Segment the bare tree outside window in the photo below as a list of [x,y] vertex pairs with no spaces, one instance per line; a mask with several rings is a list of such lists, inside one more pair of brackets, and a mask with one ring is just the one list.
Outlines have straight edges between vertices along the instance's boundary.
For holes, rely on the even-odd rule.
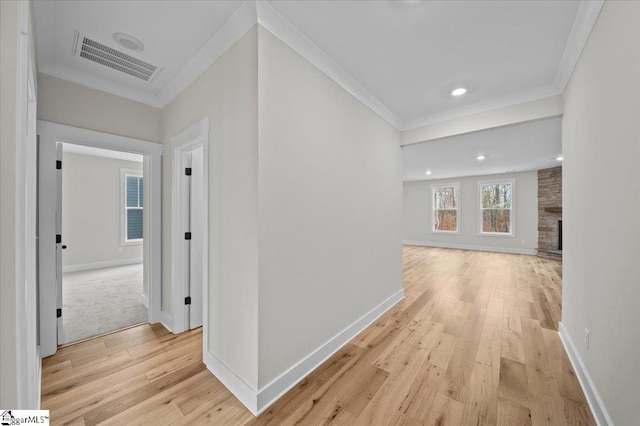
[[512,234],[512,202],[513,184],[509,182],[501,183],[481,184],[481,193],[482,233],[493,233]]
[[458,200],[459,184],[450,184],[452,185],[432,186],[433,226],[432,231],[439,232],[458,232]]

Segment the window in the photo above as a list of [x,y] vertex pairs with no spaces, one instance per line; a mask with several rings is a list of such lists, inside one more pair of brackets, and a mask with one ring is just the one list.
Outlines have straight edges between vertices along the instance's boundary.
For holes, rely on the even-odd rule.
[[459,233],[459,216],[458,212],[459,204],[459,183],[452,183],[450,184],[435,184],[431,186],[432,216],[432,232],[455,233]]
[[480,235],[507,236],[515,236],[514,227],[514,221],[515,211],[514,207],[515,185],[515,179],[489,182],[479,182],[480,204]]
[[140,171],[128,170],[121,170],[122,177],[123,189],[123,204],[122,225],[122,240],[123,244],[140,243],[143,239],[143,178]]

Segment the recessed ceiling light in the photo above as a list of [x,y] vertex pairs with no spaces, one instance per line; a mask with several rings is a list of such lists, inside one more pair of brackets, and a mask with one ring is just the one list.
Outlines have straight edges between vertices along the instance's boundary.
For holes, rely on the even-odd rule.
[[142,42],[136,38],[128,34],[124,33],[113,33],[113,37],[116,42],[122,46],[130,50],[137,51],[141,51],[145,48]]
[[433,173],[429,170],[427,170],[426,173],[426,175],[430,175]]
[[563,161],[563,156],[559,156],[555,159],[558,161]]
[[453,96],[460,96],[466,93],[468,89],[460,87],[462,88],[457,88],[452,91],[451,94]]
[[485,158],[485,156],[483,155],[479,155],[475,158],[477,158],[477,160],[484,160]]

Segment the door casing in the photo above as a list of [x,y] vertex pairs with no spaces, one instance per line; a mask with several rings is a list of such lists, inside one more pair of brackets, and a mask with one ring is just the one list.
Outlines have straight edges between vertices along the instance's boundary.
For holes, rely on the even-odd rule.
[[203,348],[207,351],[208,343],[208,256],[209,238],[208,225],[209,163],[208,159],[209,131],[209,121],[206,117],[172,138],[173,171],[172,202],[172,287],[173,333],[180,333],[186,331],[189,327],[189,311],[186,307],[184,300],[188,293],[188,268],[189,262],[188,251],[189,247],[184,238],[184,224],[186,220],[185,215],[188,211],[183,205],[188,187],[185,183],[184,170],[187,154],[201,146],[203,150],[203,168],[202,172],[203,186],[202,232],[203,236],[202,247],[203,269],[202,273],[203,289],[202,295],[189,295],[193,297],[202,297],[203,337]]
[[61,248],[56,242],[57,217],[59,193],[56,165],[57,155],[57,144],[61,142],[89,146],[144,155],[149,168],[148,215],[149,221],[145,226],[145,239],[144,243],[148,267],[149,299],[149,323],[159,322],[161,317],[161,294],[162,290],[161,277],[161,243],[162,237],[161,214],[161,172],[163,146],[157,143],[38,120],[39,150],[39,202],[38,211],[39,239],[38,270],[40,305],[39,303],[40,349],[42,357],[53,355],[57,351],[58,331],[58,321],[56,311],[61,300],[57,276],[61,271],[61,265],[56,257]]

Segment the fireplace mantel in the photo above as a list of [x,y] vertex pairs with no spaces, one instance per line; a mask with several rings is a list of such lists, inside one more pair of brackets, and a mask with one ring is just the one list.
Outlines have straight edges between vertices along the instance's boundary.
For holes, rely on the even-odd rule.
[[550,213],[558,213],[562,214],[562,207],[545,207],[544,210],[545,212]]

